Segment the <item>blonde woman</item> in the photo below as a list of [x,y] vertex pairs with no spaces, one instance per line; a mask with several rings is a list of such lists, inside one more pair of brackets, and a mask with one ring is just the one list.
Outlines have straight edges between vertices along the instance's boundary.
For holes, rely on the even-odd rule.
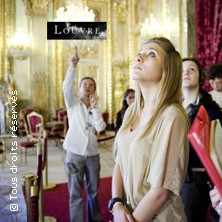
[[109,209],[113,214],[115,222],[120,222],[137,221],[141,222],[150,221],[172,222],[186,221],[186,219],[180,194],[180,190],[184,181],[188,159],[188,142],[187,135],[189,127],[189,123],[182,105],[182,96],[181,89],[182,79],[181,75],[182,69],[182,63],[180,55],[169,40],[163,37],[157,37],[149,40],[142,46],[137,55],[133,65],[133,71],[132,78],[136,82],[135,101],[127,110],[124,117],[122,125],[116,137],[117,153],[113,174],[112,185],[112,198],[109,202]]

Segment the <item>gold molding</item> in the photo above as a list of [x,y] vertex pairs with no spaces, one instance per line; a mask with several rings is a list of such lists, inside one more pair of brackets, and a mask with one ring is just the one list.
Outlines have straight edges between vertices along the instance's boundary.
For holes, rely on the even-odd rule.
[[117,17],[118,21],[123,22],[125,22],[127,16],[128,2],[125,0],[120,1],[116,0],[114,3],[114,9],[117,15]]
[[14,24],[13,23],[12,11],[14,6],[14,0],[13,1],[9,0],[4,0],[6,1],[3,1],[4,14],[2,15],[4,16],[3,21],[4,21],[3,24],[4,28],[2,29],[4,30],[3,33],[4,37],[3,38],[4,40],[2,45],[3,47],[4,52],[2,56],[4,56],[3,59],[4,66],[2,76],[3,74],[3,79],[8,82],[9,78],[9,73],[13,72],[12,71],[12,66],[13,62],[11,58],[8,55],[8,41],[11,36],[11,34],[13,31]]
[[[63,57],[64,51],[63,42],[59,41],[54,41],[54,56],[55,60],[54,71],[52,78],[53,78],[53,91],[54,99],[53,108],[62,107],[64,106],[63,96],[62,87],[63,77],[66,70],[64,70],[64,55]],[[60,6],[60,2],[59,0],[55,0],[53,1],[54,5],[53,10],[53,15],[57,14],[56,13],[56,11]]]
[[62,107],[64,104],[63,100],[62,85],[64,73],[65,72],[64,68],[63,51],[63,44],[60,42],[55,42],[55,73],[54,77],[55,99],[55,108],[58,107]]
[[5,48],[6,44],[5,37],[5,0],[0,0],[0,21],[1,19],[0,26],[0,31],[1,29],[0,36],[0,72],[1,70],[0,75],[0,79],[6,80],[5,79],[4,73],[5,67]]
[[[19,60],[11,59],[11,68],[13,73],[14,85],[15,89],[17,89],[19,96],[19,100],[23,105],[23,106],[32,102],[32,98],[31,96],[32,92],[30,91],[34,88],[31,88],[30,78],[31,74],[31,58],[29,57],[28,56],[27,60]],[[25,76],[21,76],[25,79],[22,81],[24,85],[22,85],[23,89],[25,85],[25,93],[20,93],[18,88],[17,86],[19,85],[21,87],[19,80],[21,80],[21,78],[20,74],[18,74],[17,71],[20,73],[20,71],[19,67],[22,67],[25,66],[27,67],[25,71],[26,75]],[[18,0],[17,2],[15,1],[13,5],[14,9],[14,13],[13,22],[14,24],[13,33],[15,33],[17,29],[22,28],[19,26],[20,27],[16,27],[16,18],[17,20],[19,16],[21,16],[19,13],[17,16],[16,12],[17,12],[16,8],[19,7]],[[25,27],[30,35],[30,17],[27,17],[27,27]],[[25,15],[22,15],[23,16],[25,17]],[[17,75],[18,77],[18,79],[17,80]]]
[[98,80],[98,71],[99,67],[96,65],[89,65],[86,70],[86,76],[90,76],[91,77],[97,82]]
[[79,44],[77,43],[79,51],[80,56],[81,58],[94,59],[99,59],[99,41],[98,43],[99,39],[98,41],[94,40],[92,42],[88,42],[86,39],[86,41],[82,41],[82,44]]
[[114,115],[113,117],[114,112],[113,101],[113,86],[112,69],[112,15],[111,17],[112,11],[112,3],[111,5],[112,0],[108,0],[108,21],[107,28],[108,32],[107,43],[107,50],[108,54],[107,59],[107,80],[108,90],[107,94],[108,98],[108,107],[109,119],[109,123],[113,123]]
[[131,3],[130,5],[129,3],[129,11],[128,24],[128,28],[129,32],[127,33],[130,33],[128,37],[129,59],[129,67],[128,65],[129,73],[128,71],[129,75],[128,77],[129,79],[129,86],[130,88],[134,88],[134,83],[132,79],[132,63],[134,59],[135,47],[134,49],[135,43],[135,36],[131,33],[133,33],[133,27],[135,27],[135,7],[136,3],[135,0],[132,0]]
[[182,13],[181,15],[182,11],[182,4],[181,0],[179,0],[178,3],[179,4],[178,7],[178,12],[179,16],[178,14],[179,22],[179,51],[182,57],[182,50],[183,52],[182,43],[183,39],[182,26],[183,28],[182,19]]
[[26,13],[28,16],[32,16],[34,14],[42,15],[46,15],[48,11],[48,4],[52,1],[50,0],[23,0],[26,6]]
[[31,0],[32,2],[32,10],[34,14],[46,15],[48,10],[48,4],[49,4],[51,0]]

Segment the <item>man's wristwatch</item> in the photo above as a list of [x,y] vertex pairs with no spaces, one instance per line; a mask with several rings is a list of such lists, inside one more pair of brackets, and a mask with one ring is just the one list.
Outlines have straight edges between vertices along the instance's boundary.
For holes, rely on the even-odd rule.
[[108,203],[108,208],[111,213],[113,208],[113,207],[115,203],[119,202],[123,204],[124,206],[125,204],[125,203],[123,199],[118,197],[116,197],[111,199],[110,199]]

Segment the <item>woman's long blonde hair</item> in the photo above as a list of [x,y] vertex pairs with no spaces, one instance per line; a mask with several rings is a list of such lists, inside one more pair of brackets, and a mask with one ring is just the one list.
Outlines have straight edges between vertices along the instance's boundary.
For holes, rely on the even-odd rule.
[[[160,115],[166,107],[172,104],[178,105],[185,114],[186,114],[182,106],[182,92],[181,88],[182,84],[182,60],[180,54],[176,50],[172,43],[166,38],[162,37],[156,37],[148,40],[145,44],[151,43],[155,43],[159,45],[163,49],[164,53],[163,58],[163,71],[161,79],[159,84],[159,88],[152,117],[151,118],[144,131],[141,135],[142,139],[148,133]],[[141,92],[140,87],[136,83],[135,92],[135,101],[128,109],[125,114],[122,125],[120,129],[118,135],[125,131],[129,130],[132,126],[134,124],[138,121],[141,111],[144,106],[144,99]]]

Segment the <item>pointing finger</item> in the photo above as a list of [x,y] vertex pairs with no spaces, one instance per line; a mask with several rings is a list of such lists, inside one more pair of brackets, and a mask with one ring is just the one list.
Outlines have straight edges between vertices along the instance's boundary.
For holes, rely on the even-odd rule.
[[77,47],[76,45],[74,48],[74,55],[77,56],[78,56],[78,52]]

